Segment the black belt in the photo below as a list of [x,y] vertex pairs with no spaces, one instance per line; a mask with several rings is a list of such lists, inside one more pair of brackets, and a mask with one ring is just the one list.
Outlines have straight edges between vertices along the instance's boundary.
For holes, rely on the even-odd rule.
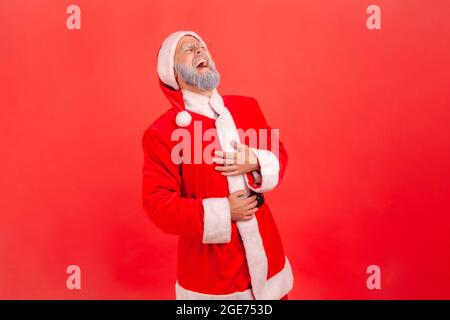
[[250,196],[255,195],[256,195],[257,204],[256,208],[257,206],[258,208],[263,205],[265,201],[264,198],[264,197],[262,193],[258,193],[250,189]]

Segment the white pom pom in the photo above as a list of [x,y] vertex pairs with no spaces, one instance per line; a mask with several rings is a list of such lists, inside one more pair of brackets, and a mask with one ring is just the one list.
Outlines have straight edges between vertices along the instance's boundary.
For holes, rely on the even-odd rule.
[[189,112],[185,111],[180,111],[182,112],[178,112],[176,116],[176,124],[181,127],[185,127],[187,126],[191,123],[192,119],[192,117]]

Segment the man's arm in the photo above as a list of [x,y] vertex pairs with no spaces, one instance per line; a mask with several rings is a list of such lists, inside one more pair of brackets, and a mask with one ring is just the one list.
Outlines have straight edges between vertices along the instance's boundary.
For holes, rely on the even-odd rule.
[[170,146],[163,142],[157,131],[150,128],[145,133],[142,140],[142,145],[144,152],[142,203],[146,212],[153,222],[164,232],[179,235],[188,235],[198,237],[204,243],[228,243],[231,239],[231,219],[228,198],[193,199],[181,197],[181,178],[178,164],[172,162]]
[[262,124],[261,128],[267,130],[267,141],[260,142],[259,148],[249,148],[257,156],[260,169],[257,171],[248,172],[245,176],[248,187],[257,193],[267,192],[273,189],[282,181],[288,162],[288,154],[283,144],[279,138],[278,132],[273,130],[271,126],[269,126],[262,112],[256,99],[252,98],[254,104],[253,108],[255,117],[257,122]]

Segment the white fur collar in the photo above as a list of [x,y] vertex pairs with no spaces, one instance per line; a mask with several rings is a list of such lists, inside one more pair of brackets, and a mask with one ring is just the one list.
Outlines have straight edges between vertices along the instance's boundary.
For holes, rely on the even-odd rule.
[[201,114],[207,117],[212,119],[216,119],[218,114],[221,114],[224,106],[222,97],[221,96],[216,89],[214,89],[210,98],[204,95],[199,94],[189,90],[182,89],[183,99],[187,110],[196,113]]

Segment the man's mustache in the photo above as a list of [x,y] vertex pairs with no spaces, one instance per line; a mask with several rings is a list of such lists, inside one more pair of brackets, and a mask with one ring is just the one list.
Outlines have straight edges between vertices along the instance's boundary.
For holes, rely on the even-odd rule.
[[209,58],[206,54],[202,53],[200,56],[193,60],[194,67],[195,66],[196,66],[198,61],[202,59],[206,60],[209,66],[210,62]]

